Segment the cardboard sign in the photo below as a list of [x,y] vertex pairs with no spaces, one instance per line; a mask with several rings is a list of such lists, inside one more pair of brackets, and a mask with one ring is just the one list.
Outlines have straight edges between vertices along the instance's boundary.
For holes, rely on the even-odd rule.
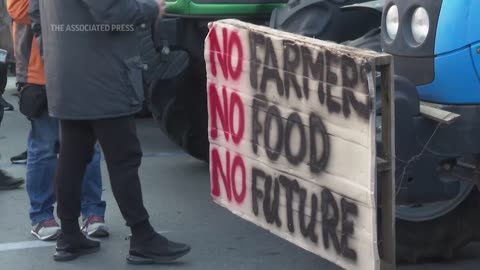
[[336,44],[316,40],[234,20],[222,20],[210,24],[210,30],[205,42],[205,58],[207,66],[210,151],[211,194],[215,202],[241,217],[254,223],[277,235],[346,269],[377,269],[379,260],[377,244],[375,150],[374,73],[373,52],[353,49]]

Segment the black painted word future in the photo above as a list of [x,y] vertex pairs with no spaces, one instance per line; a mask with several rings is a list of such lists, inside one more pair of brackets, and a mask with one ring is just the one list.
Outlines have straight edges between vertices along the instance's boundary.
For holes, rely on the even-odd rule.
[[[319,235],[321,235],[324,248],[328,250],[333,246],[334,251],[338,254],[348,259],[355,261],[357,260],[357,252],[349,246],[348,240],[354,233],[354,225],[350,218],[354,218],[358,216],[358,206],[343,197],[338,203],[335,199],[331,191],[325,188],[318,193],[316,193],[301,186],[298,181],[282,174],[275,178],[258,168],[252,168],[251,176],[252,182],[251,188],[252,200],[252,210],[255,216],[259,216],[259,209],[262,208],[265,220],[270,224],[275,224],[278,228],[287,227],[292,234],[298,229],[304,238],[316,244],[319,242]],[[280,198],[281,194],[285,194],[286,208],[286,220],[280,219]],[[294,211],[293,206],[293,201],[299,201],[298,211]],[[306,213],[308,195],[310,198],[310,213]],[[298,220],[299,228],[295,227],[294,220]],[[317,216],[321,216],[321,222],[317,224]],[[264,183],[263,188],[258,184],[262,179]],[[282,188],[285,192],[280,192]]]

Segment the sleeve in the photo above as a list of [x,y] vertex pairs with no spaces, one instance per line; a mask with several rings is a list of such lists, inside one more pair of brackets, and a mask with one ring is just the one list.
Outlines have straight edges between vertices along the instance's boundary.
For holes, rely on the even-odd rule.
[[30,0],[29,8],[28,13],[30,18],[32,22],[32,24],[40,24],[40,13],[39,0]]
[[[40,12],[39,0],[30,0],[29,10],[28,12],[32,23],[31,26],[33,32],[35,37],[37,38],[37,42],[41,45],[41,36],[40,38],[41,33],[41,29]],[[41,46],[39,46],[40,50],[41,52]]]
[[12,18],[14,22],[22,24],[29,24],[32,22],[31,21],[28,14],[29,6],[29,0],[7,0],[7,9],[9,14]]
[[158,8],[155,0],[81,0],[88,8],[97,23],[102,24],[130,24],[139,25],[144,23],[148,23],[156,19],[158,12]]

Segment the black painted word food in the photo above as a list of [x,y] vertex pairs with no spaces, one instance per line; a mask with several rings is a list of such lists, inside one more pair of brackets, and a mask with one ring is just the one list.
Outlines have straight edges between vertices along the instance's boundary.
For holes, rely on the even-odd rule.
[[[277,105],[269,104],[265,95],[257,94],[254,99],[252,107],[253,111],[252,116],[252,149],[255,154],[258,154],[258,145],[264,145],[269,160],[274,161],[278,160],[281,154],[285,155],[289,163],[296,166],[308,159],[309,168],[312,173],[319,173],[324,170],[328,162],[330,151],[329,137],[322,119],[314,112],[310,113],[308,126],[304,124],[299,113],[294,112],[289,115],[283,115]],[[298,131],[300,135],[299,140],[293,140],[292,135],[294,131]],[[259,121],[261,113],[266,115],[263,123]],[[276,138],[273,137],[272,132],[273,125],[276,129]],[[295,152],[293,149],[299,146],[299,150]],[[307,147],[309,155],[307,156]]]

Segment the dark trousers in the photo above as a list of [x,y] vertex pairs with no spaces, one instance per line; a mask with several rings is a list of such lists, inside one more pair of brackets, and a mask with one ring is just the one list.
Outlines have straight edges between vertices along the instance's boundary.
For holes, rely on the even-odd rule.
[[5,88],[7,84],[8,78],[8,65],[5,63],[0,63],[0,97],[5,92]]
[[112,190],[121,212],[128,226],[132,226],[148,219],[148,214],[143,203],[141,188],[138,172],[142,156],[141,146],[136,133],[135,120],[133,116],[112,119],[96,120],[60,120],[60,153],[55,180],[55,189],[58,203],[57,212],[59,217],[62,221],[73,222],[79,218],[81,207],[81,193],[82,183],[87,165],[93,156],[94,144],[98,140],[103,150],[108,168]]

